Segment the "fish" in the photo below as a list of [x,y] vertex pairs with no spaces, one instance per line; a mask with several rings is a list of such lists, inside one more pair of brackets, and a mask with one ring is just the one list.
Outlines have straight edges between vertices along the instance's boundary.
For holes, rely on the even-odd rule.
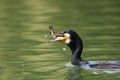
[[53,26],[49,26],[50,34],[52,36],[56,35],[55,34],[55,31]]
[[63,39],[64,39],[64,37],[61,32],[57,33],[55,33],[55,30],[53,26],[49,26],[50,34],[50,35],[46,37],[53,38],[52,40],[48,40],[48,42],[54,42],[59,41]]

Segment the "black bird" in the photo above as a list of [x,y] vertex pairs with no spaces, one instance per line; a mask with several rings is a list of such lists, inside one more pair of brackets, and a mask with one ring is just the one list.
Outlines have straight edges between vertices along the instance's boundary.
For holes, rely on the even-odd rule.
[[71,30],[68,30],[61,32],[54,35],[54,37],[55,39],[51,41],[61,41],[67,44],[67,46],[71,49],[72,53],[71,63],[74,65],[80,65],[84,63],[85,61],[82,60],[81,56],[83,48],[83,43],[81,38],[80,37],[75,31]]
[[53,40],[51,40],[48,42],[61,41],[67,44],[67,46],[71,49],[72,53],[71,63],[74,65],[77,65],[82,67],[83,65],[85,68],[85,64],[87,67],[86,68],[92,69],[90,68],[94,69],[92,68],[98,69],[102,69],[100,70],[105,69],[120,69],[120,61],[106,61],[108,62],[104,61],[86,61],[82,60],[81,56],[83,48],[83,43],[81,38],[80,37],[75,31],[71,30],[62,31],[62,32],[55,34],[53,32],[53,30],[50,31],[53,33],[51,36],[55,39]]

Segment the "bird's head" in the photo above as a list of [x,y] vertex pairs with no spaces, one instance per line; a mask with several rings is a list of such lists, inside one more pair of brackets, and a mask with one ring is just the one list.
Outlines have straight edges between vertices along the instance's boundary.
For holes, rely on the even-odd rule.
[[63,42],[67,44],[70,44],[71,42],[76,40],[77,38],[78,37],[79,37],[75,31],[71,30],[66,30],[61,32],[60,32],[56,34],[53,36],[54,40],[52,41],[59,41]]

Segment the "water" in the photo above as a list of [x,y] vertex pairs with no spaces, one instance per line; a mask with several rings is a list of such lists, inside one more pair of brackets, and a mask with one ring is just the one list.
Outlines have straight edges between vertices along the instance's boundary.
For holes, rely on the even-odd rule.
[[[79,0],[81,1],[71,0],[67,1],[63,0],[58,1],[52,0],[44,1],[46,0],[1,0],[0,3],[0,80],[102,80],[116,80],[120,80],[120,73],[112,74],[101,73],[99,74],[93,74],[92,71],[82,69],[76,66],[70,68],[64,65],[70,62],[71,56],[70,51],[65,44],[57,43],[46,43],[47,41],[44,36],[49,34],[48,26],[51,25],[55,26],[56,32],[61,31],[67,29],[72,29],[78,32],[84,42],[84,49],[82,57],[86,60],[91,61],[91,60],[95,61],[100,60],[120,60],[120,36],[119,38],[120,32],[120,13],[119,15],[120,9],[119,0],[103,0],[99,1],[93,0],[92,1],[86,0],[87,1]],[[63,48],[66,49],[67,50],[63,50]]]

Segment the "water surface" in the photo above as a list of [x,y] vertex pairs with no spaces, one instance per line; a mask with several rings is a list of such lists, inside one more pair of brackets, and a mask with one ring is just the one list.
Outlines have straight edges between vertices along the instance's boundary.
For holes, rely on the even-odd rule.
[[[82,0],[78,1],[74,0],[59,0],[61,1],[49,0],[48,1],[42,0],[1,0],[0,3],[0,80],[102,80],[116,80],[120,80],[120,73],[112,74],[101,73],[99,74],[93,74],[92,71],[82,69],[76,66],[70,67],[65,66],[65,64],[69,63],[71,59],[71,53],[69,49],[65,44],[57,43],[46,43],[47,41],[44,36],[49,34],[48,25],[54,25],[57,32],[68,29],[72,29],[78,32],[83,40],[84,44],[84,49],[82,57],[86,60],[90,61],[105,60],[120,60],[120,36],[119,38],[120,32],[120,13],[119,15],[120,9],[119,0],[104,0],[98,1],[94,0],[90,1],[88,0],[84,1]],[[63,50],[64,47],[67,50]]]

